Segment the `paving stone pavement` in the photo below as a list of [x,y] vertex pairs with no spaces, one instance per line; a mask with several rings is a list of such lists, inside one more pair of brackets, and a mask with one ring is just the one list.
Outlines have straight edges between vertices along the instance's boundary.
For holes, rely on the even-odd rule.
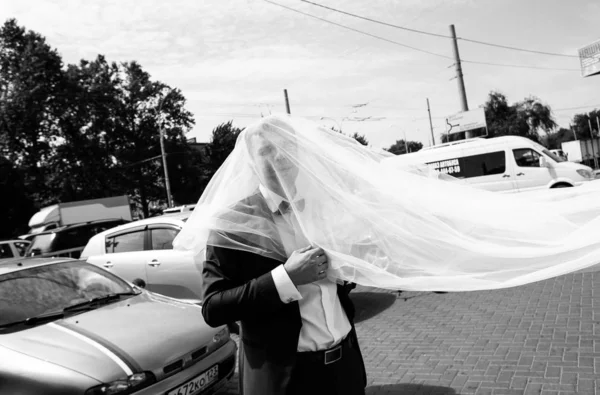
[[[520,394],[563,395],[571,394],[600,395],[600,267],[523,286],[503,290],[438,294],[426,292],[395,292],[369,288],[357,287],[351,294],[357,308],[356,328],[367,369],[368,381],[367,395],[449,395],[453,394],[504,395]],[[237,394],[237,371],[233,381],[218,394],[223,395]]]

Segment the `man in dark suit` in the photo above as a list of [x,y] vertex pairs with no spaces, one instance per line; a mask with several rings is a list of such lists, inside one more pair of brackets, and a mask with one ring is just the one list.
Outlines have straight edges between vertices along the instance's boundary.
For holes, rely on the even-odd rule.
[[[325,394],[364,395],[366,383],[366,374],[353,323],[354,307],[348,295],[349,289],[327,279],[328,260],[324,250],[310,245],[303,235],[291,206],[300,211],[305,203],[302,199],[302,191],[296,191],[295,185],[298,169],[281,149],[286,143],[272,136],[265,138],[264,130],[258,130],[246,136],[249,153],[261,184],[256,193],[238,203],[232,212],[258,216],[272,224],[277,234],[277,241],[288,257],[285,262],[239,249],[219,247],[218,239],[222,237],[241,238],[247,243],[253,238],[243,235],[214,233],[209,240],[203,270],[203,315],[208,325],[217,326],[237,321],[241,322],[240,390],[245,395],[314,395]],[[265,244],[255,239],[258,245]]]

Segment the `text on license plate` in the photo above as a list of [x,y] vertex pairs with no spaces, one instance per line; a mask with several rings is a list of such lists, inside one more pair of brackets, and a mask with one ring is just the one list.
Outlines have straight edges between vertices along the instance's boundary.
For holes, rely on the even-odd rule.
[[215,365],[208,370],[197,376],[179,387],[168,392],[167,395],[194,395],[198,394],[205,388],[218,379],[218,365]]

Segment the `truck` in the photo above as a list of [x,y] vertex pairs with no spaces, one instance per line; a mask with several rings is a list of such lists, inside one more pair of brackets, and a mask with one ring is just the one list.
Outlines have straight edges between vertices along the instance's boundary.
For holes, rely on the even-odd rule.
[[64,203],[60,203],[43,208],[32,216],[28,224],[30,228],[29,234],[21,238],[28,238],[40,233],[63,226],[99,220],[116,219],[121,219],[127,221],[132,221],[132,213],[128,195],[119,196],[86,200]]
[[578,163],[585,164],[593,168],[598,168],[597,164],[600,153],[600,139],[596,138],[596,139],[577,140],[564,142],[561,143],[561,147],[564,153],[566,154],[568,161]]

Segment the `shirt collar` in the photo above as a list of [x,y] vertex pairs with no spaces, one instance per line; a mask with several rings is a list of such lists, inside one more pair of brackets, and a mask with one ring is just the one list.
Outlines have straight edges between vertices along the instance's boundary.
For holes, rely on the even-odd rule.
[[288,200],[284,198],[266,188],[262,185],[259,185],[259,189],[265,200],[269,208],[273,213],[277,212],[282,201]]

